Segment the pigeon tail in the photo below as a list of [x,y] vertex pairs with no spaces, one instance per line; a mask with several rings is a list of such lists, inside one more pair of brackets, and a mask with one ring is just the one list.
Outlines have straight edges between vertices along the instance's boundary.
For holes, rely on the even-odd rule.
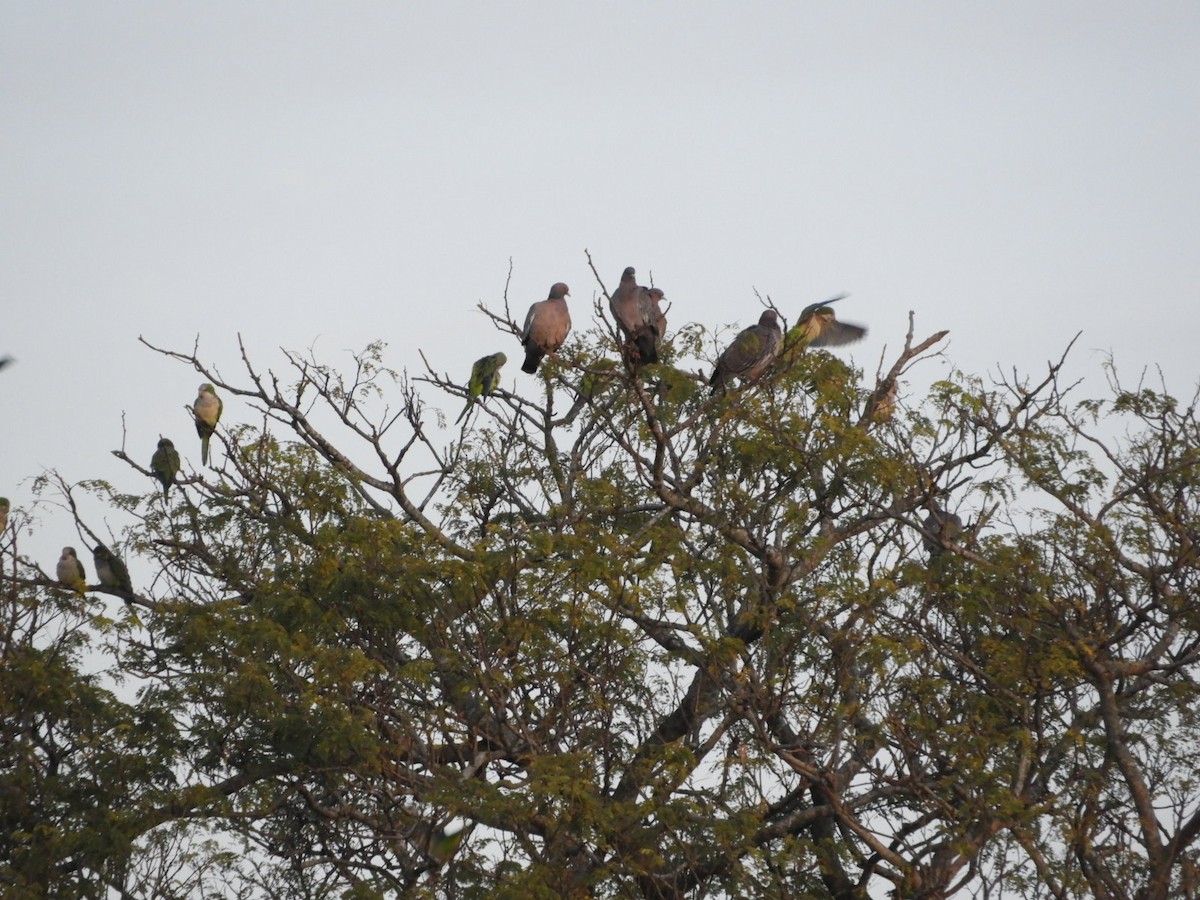
[[635,339],[640,365],[658,363],[657,336],[653,329],[648,328],[641,331]]
[[526,348],[526,354],[524,362],[522,366],[522,371],[529,374],[535,374],[542,359],[545,354],[539,349],[534,347]]

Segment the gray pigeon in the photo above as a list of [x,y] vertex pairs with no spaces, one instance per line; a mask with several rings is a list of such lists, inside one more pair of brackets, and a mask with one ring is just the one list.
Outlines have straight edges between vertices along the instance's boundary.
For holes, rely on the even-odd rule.
[[561,347],[571,327],[571,320],[565,297],[569,295],[569,287],[562,282],[553,284],[547,299],[532,304],[528,312],[520,339],[526,354],[521,371],[535,374],[543,357],[548,354],[553,355]]
[[654,304],[647,288],[640,286],[636,283],[636,273],[634,267],[627,267],[623,272],[619,285],[610,298],[610,308],[623,338],[623,354],[634,366],[658,362],[657,344],[660,337]]
[[97,545],[93,551],[93,559],[96,567],[97,577],[101,585],[127,593],[132,594],[133,589],[128,571],[123,561],[104,545]]
[[762,314],[757,324],[741,331],[719,357],[709,382],[715,393],[736,376],[748,382],[759,378],[779,354],[782,343],[782,333],[775,310],[767,309]]
[[661,303],[665,298],[664,292],[661,289],[655,288],[646,289],[651,302],[651,307],[654,318],[656,332],[659,343],[663,340],[666,330],[667,322],[665,314],[662,309]]
[[86,590],[86,575],[84,567],[79,560],[73,547],[68,546],[63,548],[62,554],[57,564],[56,575],[59,582],[81,594]]

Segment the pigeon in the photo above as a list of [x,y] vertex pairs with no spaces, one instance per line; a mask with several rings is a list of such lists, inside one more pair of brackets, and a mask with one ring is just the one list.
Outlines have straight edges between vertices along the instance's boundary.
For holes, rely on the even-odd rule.
[[223,411],[223,402],[216,394],[212,383],[205,383],[200,385],[197,398],[193,407],[196,429],[202,444],[202,465],[208,465],[210,439],[215,430]]
[[860,340],[866,333],[867,329],[861,326],[837,320],[831,305],[846,296],[842,295],[828,300],[811,304],[802,310],[796,324],[789,331],[789,344],[796,343],[802,346],[822,347],[827,346],[838,346]]
[[571,320],[565,297],[569,295],[569,287],[560,281],[552,286],[547,299],[531,304],[520,338],[526,354],[521,371],[532,374],[536,372],[543,357],[548,354],[553,355],[561,347],[571,327]]
[[180,468],[180,457],[174,446],[172,441],[166,438],[162,438],[158,441],[157,448],[152,458],[151,469],[157,479],[162,483],[164,502],[167,500],[170,488],[173,483]]
[[656,307],[647,288],[637,285],[635,268],[627,267],[623,272],[619,285],[610,298],[610,308],[623,338],[623,353],[635,366],[658,362],[657,344],[661,335],[658,330],[658,318],[655,311]]
[[648,288],[647,292],[650,298],[657,336],[660,343],[665,335],[667,322],[665,314],[662,309],[661,303],[665,298],[664,292],[660,289],[656,288]]
[[499,371],[507,361],[506,355],[502,351],[482,358],[473,363],[468,389],[468,397],[466,405],[455,423],[456,424],[466,416],[478,398],[489,396],[495,388],[499,380]]
[[101,585],[132,595],[133,590],[129,574],[125,564],[113,552],[103,545],[97,545],[93,551],[93,559],[96,567],[97,577]]
[[10,500],[6,497],[0,497],[0,534],[2,534],[6,528],[10,507]]
[[723,351],[709,380],[714,394],[735,376],[739,376],[745,381],[753,381],[761,375],[779,354],[782,342],[782,334],[776,311],[768,308],[762,313],[758,324],[745,329],[738,334],[731,345]]
[[929,555],[930,562],[945,552],[945,542],[956,538],[963,531],[963,521],[958,515],[941,510],[935,505],[931,505],[929,514],[922,523],[925,532],[922,536],[923,547]]
[[63,548],[62,554],[57,564],[56,575],[59,582],[80,594],[84,593],[86,586],[86,576],[84,567],[79,560],[73,547],[68,546]]

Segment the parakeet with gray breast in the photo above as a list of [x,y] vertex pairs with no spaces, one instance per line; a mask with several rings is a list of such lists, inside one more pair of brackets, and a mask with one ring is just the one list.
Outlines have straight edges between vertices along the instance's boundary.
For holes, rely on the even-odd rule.
[[507,361],[507,357],[502,351],[494,354],[480,358],[473,365],[467,391],[468,395],[466,404],[455,424],[461,421],[469,412],[479,397],[487,397],[492,393],[499,381],[499,371]]
[[81,594],[86,590],[86,574],[83,565],[77,556],[75,548],[67,545],[63,550],[56,567],[56,576],[58,581],[65,586],[72,589]]
[[151,470],[162,485],[164,502],[168,499],[170,487],[174,484],[177,475],[180,469],[180,457],[171,440],[164,437],[159,440],[151,461]]
[[197,432],[201,439],[202,453],[202,465],[208,465],[210,440],[215,431],[223,411],[223,402],[210,382],[199,385],[197,398],[192,408]]
[[101,585],[132,595],[133,588],[127,568],[121,559],[104,545],[97,545],[93,551],[93,559],[96,567],[97,577]]

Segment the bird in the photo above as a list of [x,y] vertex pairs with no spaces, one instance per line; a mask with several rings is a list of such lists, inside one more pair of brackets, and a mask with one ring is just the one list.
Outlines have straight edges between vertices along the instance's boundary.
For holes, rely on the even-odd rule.
[[499,371],[507,361],[507,357],[502,351],[480,358],[473,364],[468,389],[468,396],[466,405],[455,423],[456,424],[464,418],[473,406],[477,398],[489,396],[495,388],[499,380]]
[[223,401],[216,394],[212,383],[204,383],[199,386],[197,398],[193,407],[196,429],[202,443],[202,464],[208,465],[210,439],[215,430],[223,411]]
[[56,568],[56,575],[59,582],[80,594],[84,593],[86,586],[86,574],[83,565],[79,560],[74,547],[64,547]]
[[930,513],[923,522],[922,545],[929,555],[930,562],[945,552],[945,542],[956,539],[963,529],[963,520],[957,515],[940,509],[935,503],[930,503]]
[[843,345],[860,339],[868,332],[865,327],[837,320],[831,304],[845,298],[845,294],[830,299],[811,304],[802,310],[796,324],[788,332],[789,344],[795,343],[801,346],[811,346],[818,347]]
[[123,561],[104,545],[97,545],[93,551],[93,558],[96,568],[97,577],[101,585],[127,593],[132,595],[133,589],[128,571]]
[[661,335],[658,331],[658,317],[655,312],[656,308],[648,289],[636,284],[636,270],[632,266],[624,269],[619,285],[610,298],[610,308],[623,339],[622,352],[631,363],[638,365],[658,362],[657,344]]
[[151,469],[157,479],[162,483],[164,502],[167,500],[170,488],[173,483],[180,468],[180,457],[171,440],[166,438],[160,438],[151,461]]
[[782,334],[776,311],[768,308],[761,315],[758,323],[741,331],[719,357],[709,381],[714,394],[732,378],[737,375],[747,382],[758,378],[778,355],[782,344]]
[[10,509],[10,500],[6,497],[0,497],[0,535],[5,531],[7,524],[8,516]]
[[6,355],[0,358],[0,370],[2,370],[10,365],[16,361],[11,355]]
[[886,422],[893,416],[896,407],[898,390],[898,381],[890,380],[879,384],[868,399],[865,409],[865,420],[873,422]]
[[565,297],[569,295],[569,287],[564,283],[558,282],[551,287],[548,298],[530,305],[520,339],[525,349],[525,359],[521,371],[535,374],[543,357],[548,354],[553,355],[561,347],[571,327],[571,320]]
[[667,324],[667,320],[660,303],[665,299],[665,294],[661,289],[655,288],[650,288],[646,289],[651,301],[651,306],[654,317],[656,331],[659,342],[664,338]]

